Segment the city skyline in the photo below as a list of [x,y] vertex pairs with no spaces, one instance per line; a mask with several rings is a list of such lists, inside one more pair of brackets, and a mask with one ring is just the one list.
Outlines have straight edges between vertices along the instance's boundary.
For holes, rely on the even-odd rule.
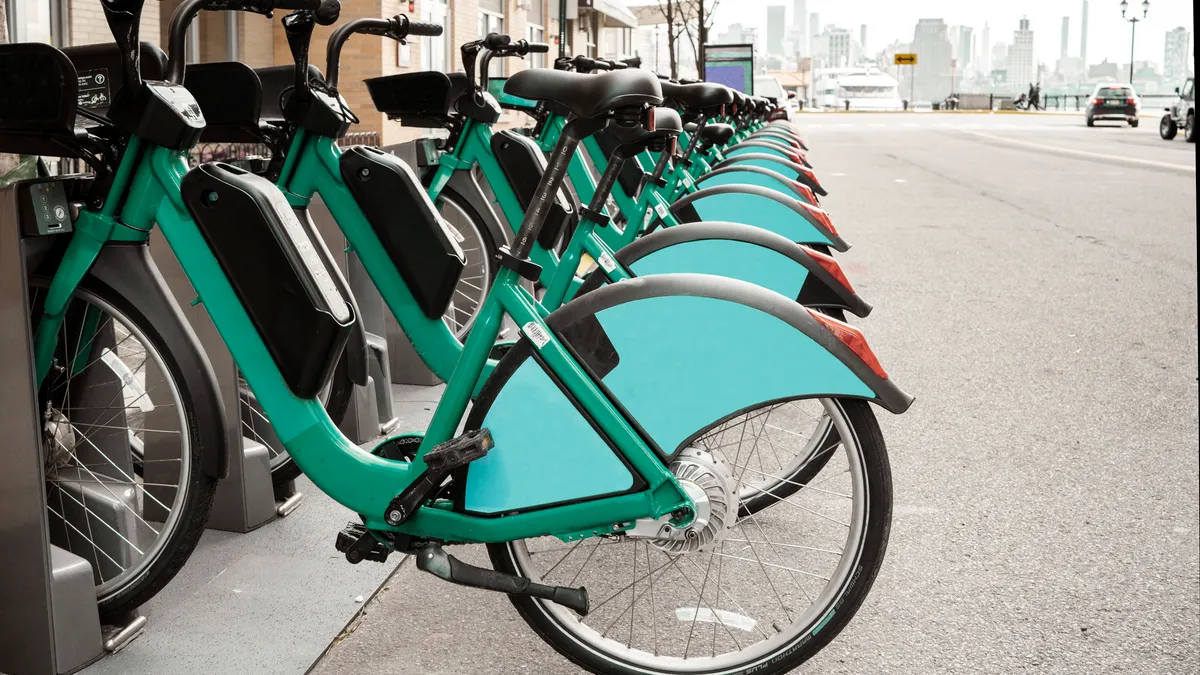
[[[950,0],[924,0],[911,6],[874,0],[808,0],[805,4],[810,16],[820,15],[820,26],[808,21],[807,33],[820,34],[829,24],[858,33],[864,24],[872,37],[871,53],[895,41],[910,42],[920,19],[941,19],[948,25],[969,26],[981,37],[985,22],[991,27],[997,43],[1012,45],[1012,36],[1024,17],[1037,38],[1034,43],[1036,61],[1052,68],[1060,57],[1061,43],[1059,36],[1064,16],[1071,18],[1067,54],[1076,55],[1082,52],[1081,33],[1083,4],[1080,0],[1019,0],[1015,2],[980,4],[954,2]],[[1129,63],[1130,26],[1121,17],[1118,2],[1101,4],[1090,2],[1087,11],[1088,33],[1086,47],[1088,64],[1095,64],[1104,61]],[[1181,0],[1151,0],[1149,15],[1138,25],[1135,60],[1159,63],[1163,60],[1166,34],[1181,25],[1190,31],[1194,20],[1192,3]],[[766,36],[767,6],[786,6],[788,25],[796,25],[795,8],[799,3],[776,0],[740,0],[736,3],[721,2],[715,10],[713,34],[727,30],[730,24],[739,23],[748,28],[757,28],[759,35]],[[1131,11],[1141,11],[1140,3],[1130,2]]]

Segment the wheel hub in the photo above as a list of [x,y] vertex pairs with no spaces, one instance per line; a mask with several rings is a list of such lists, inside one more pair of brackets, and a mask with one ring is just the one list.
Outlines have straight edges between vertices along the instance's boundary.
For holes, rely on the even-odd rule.
[[670,554],[676,554],[710,550],[724,539],[735,524],[740,504],[736,483],[726,462],[717,454],[695,448],[687,448],[679,454],[670,467],[683,489],[695,506],[694,518],[687,525],[676,527],[669,515],[656,519],[639,519],[626,534],[634,538],[643,538],[656,547]]

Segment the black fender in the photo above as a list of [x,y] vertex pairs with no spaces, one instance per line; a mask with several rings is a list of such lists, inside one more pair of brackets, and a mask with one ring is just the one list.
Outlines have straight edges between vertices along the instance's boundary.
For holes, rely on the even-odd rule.
[[[683,223],[693,223],[705,220],[696,208],[695,203],[707,198],[725,195],[745,195],[753,198],[770,200],[779,204],[794,213],[808,223],[827,242],[799,240],[797,243],[827,244],[836,250],[843,252],[849,250],[850,245],[835,232],[830,226],[815,215],[811,209],[815,208],[782,192],[768,188],[752,185],[740,185],[733,184],[708,187],[684,196],[671,206],[671,210]],[[721,217],[717,216],[708,219],[738,222],[732,216]]]
[[[824,264],[817,258],[820,254],[777,234],[755,226],[729,222],[696,222],[683,227],[663,228],[639,238],[616,252],[616,257],[625,269],[632,270],[640,259],[668,247],[688,242],[714,239],[741,241],[771,249],[791,259],[809,271],[795,301],[809,307],[842,309],[862,318],[868,316],[873,307],[858,295],[846,280],[837,278],[832,270],[825,265],[831,264],[840,273],[840,267],[828,257]],[[607,280],[603,273],[593,272],[583,283],[575,297],[597,288]]]
[[805,184],[818,195],[823,197],[828,195],[827,191],[823,188],[811,169],[778,156],[765,153],[748,153],[726,158],[712,168],[717,169],[743,162],[771,162],[779,164],[781,172]]
[[[510,244],[514,236],[514,230],[508,227],[497,213],[486,196],[473,171],[462,170],[454,171],[448,184],[456,193],[464,198],[472,208],[482,219],[484,224],[497,247]],[[431,170],[437,167],[430,167]]]
[[199,359],[198,363],[180,364],[183,377],[198,378],[208,386],[188,387],[192,395],[192,406],[200,423],[194,431],[201,455],[201,469],[207,475],[217,479],[226,478],[228,471],[228,449],[226,439],[227,420],[215,372],[198,338],[183,313],[149,253],[149,245],[143,244],[106,245],[89,271],[90,275],[132,303],[143,315],[159,317],[156,326],[167,343],[187,343]]

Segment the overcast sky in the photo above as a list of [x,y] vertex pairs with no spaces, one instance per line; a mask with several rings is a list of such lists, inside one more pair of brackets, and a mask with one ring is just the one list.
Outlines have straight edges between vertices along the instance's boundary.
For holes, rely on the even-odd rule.
[[[820,12],[822,24],[833,24],[850,29],[857,38],[859,25],[865,23],[868,27],[867,49],[873,53],[895,40],[911,41],[918,18],[943,18],[948,25],[969,25],[981,31],[986,21],[991,25],[991,41],[1009,43],[1022,15],[1030,19],[1035,35],[1035,46],[1040,60],[1052,66],[1059,55],[1062,17],[1071,17],[1070,55],[1078,57],[1082,0],[807,0],[807,12]],[[1119,0],[1090,0],[1089,5],[1088,61],[1096,64],[1104,59],[1129,62],[1130,26],[1120,16]],[[1137,26],[1136,59],[1162,63],[1164,32],[1183,25],[1193,34],[1193,3],[1189,0],[1151,0],[1148,17]],[[765,31],[767,5],[786,5],[788,24],[792,24],[793,0],[718,0],[714,27],[719,34],[735,21]],[[1129,8],[1141,13],[1140,0]],[[646,0],[629,0],[629,4],[646,4]]]

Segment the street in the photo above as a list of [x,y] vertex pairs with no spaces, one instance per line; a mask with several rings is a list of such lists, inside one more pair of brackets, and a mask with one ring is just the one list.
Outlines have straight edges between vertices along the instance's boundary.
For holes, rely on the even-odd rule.
[[[1086,129],[1082,114],[812,114],[797,120],[819,177],[831,194],[822,202],[853,250],[838,256],[858,292],[877,309],[868,319],[856,320],[892,378],[918,400],[902,417],[876,409],[889,448],[895,485],[895,510],[887,558],[868,600],[844,632],[797,673],[932,673],[1179,674],[1200,672],[1200,547],[1198,495],[1196,158],[1194,144],[1159,139],[1156,113],[1136,129],[1110,122]],[[580,671],[534,636],[504,596],[447,585],[404,562],[351,628],[314,667],[313,673],[564,674]],[[405,428],[423,425],[439,389],[399,388]],[[482,547],[451,551],[472,562],[484,563]]]

